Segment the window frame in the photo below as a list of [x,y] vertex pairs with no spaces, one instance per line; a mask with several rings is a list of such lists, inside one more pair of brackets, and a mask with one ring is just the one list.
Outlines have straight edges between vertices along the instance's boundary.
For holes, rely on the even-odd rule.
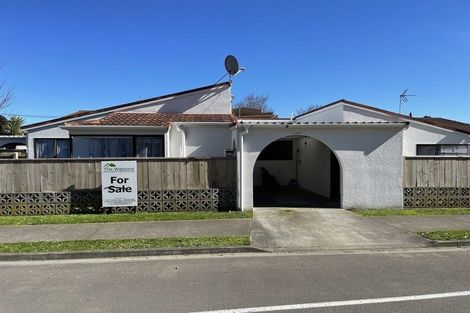
[[165,157],[165,137],[162,133],[162,135],[137,135],[133,136],[133,153],[134,157],[139,158],[156,158],[154,157],[145,157],[137,156],[137,140],[140,138],[160,138],[161,144],[161,152],[162,156],[156,156],[159,157]]
[[[68,156],[65,158],[71,158],[72,154],[72,146],[71,139],[69,138],[65,138],[56,137],[52,138],[34,138],[34,158],[37,159],[58,159],[57,154],[57,141],[60,140],[66,141],[68,144]],[[54,140],[54,148],[55,154],[54,152],[54,157],[48,158],[39,158],[38,155],[37,142],[42,140]]]
[[[470,144],[417,144],[416,147],[416,155],[419,156],[470,156]],[[467,153],[466,155],[462,154],[441,154],[441,147],[445,147],[446,146],[466,146],[467,148]],[[422,154],[418,154],[419,150],[419,148],[425,146],[429,146],[436,147],[436,154],[430,155]]]
[[[129,158],[165,158],[165,134],[147,135],[137,135],[119,134],[101,135],[93,134],[89,135],[85,134],[81,134],[79,135],[70,135],[70,158],[75,158],[73,152],[73,138],[78,137],[130,137],[132,142],[132,156],[128,157]],[[141,137],[145,138],[149,138],[160,137],[162,145],[162,157],[136,157],[137,153],[136,146],[137,142],[136,138],[141,138]],[[97,158],[111,158],[109,157],[94,157]],[[115,157],[118,158],[125,158],[127,157]]]

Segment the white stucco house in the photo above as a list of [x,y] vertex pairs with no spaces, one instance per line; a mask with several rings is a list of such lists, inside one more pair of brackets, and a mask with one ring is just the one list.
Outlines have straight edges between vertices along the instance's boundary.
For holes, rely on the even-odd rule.
[[279,204],[295,206],[299,204],[326,205],[348,208],[395,208],[403,206],[403,160],[404,156],[429,155],[470,155],[470,125],[445,119],[427,117],[415,118],[345,100],[337,101],[291,119],[282,119],[272,115],[254,114],[236,117],[232,112],[232,98],[230,83],[222,83],[149,99],[94,110],[80,111],[58,118],[26,126],[28,158],[78,158],[159,157],[176,158],[236,156],[238,171],[238,207],[246,211],[257,205],[272,205],[273,196],[282,197],[273,200]]

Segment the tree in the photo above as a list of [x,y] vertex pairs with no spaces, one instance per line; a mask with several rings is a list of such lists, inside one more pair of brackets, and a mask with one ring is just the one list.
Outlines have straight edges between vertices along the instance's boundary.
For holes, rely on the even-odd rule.
[[320,105],[315,105],[313,104],[308,106],[302,107],[301,106],[298,110],[297,108],[296,114],[297,116],[317,109],[321,107]]
[[263,95],[258,95],[254,93],[249,93],[251,94],[246,95],[240,102],[236,103],[234,107],[237,108],[245,107],[249,108],[258,109],[262,111],[260,112],[272,112],[272,110],[269,106],[267,102],[269,98],[269,96]]
[[21,129],[21,128],[24,123],[24,118],[19,116],[12,116],[8,121],[8,129],[9,135],[22,135],[23,133]]
[[[6,90],[5,87],[5,83],[4,81],[0,81],[0,111],[6,107],[10,104],[13,98],[13,90],[11,89]],[[3,116],[1,114],[0,117],[0,135],[5,135],[9,134],[10,130],[9,129],[9,120]],[[2,69],[4,65],[0,63],[0,70]]]
[[[13,98],[13,89],[11,89],[5,90],[5,86],[4,81],[1,81],[0,84],[0,110],[8,106],[11,102]],[[3,67],[3,65],[0,65],[0,71]]]
[[8,119],[1,115],[0,116],[0,135],[7,135],[9,132],[9,123]]

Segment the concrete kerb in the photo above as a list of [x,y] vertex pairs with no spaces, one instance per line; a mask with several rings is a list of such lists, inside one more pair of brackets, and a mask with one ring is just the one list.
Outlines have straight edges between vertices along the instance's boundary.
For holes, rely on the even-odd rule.
[[[345,251],[343,252],[352,251],[402,251],[418,249],[425,249],[437,247],[441,247],[438,245],[436,245],[434,241],[430,241],[422,245],[415,245],[417,246],[409,245],[394,244],[382,245],[364,245],[342,246],[343,247],[338,246],[326,248],[306,247],[297,247],[293,248],[285,247],[263,247],[264,252],[279,253],[285,253],[308,252],[317,252],[340,251]],[[443,247],[457,247],[455,244],[454,245],[442,246]]]
[[223,254],[246,253],[265,252],[264,250],[249,246],[234,246],[230,247],[201,247],[179,248],[153,249],[120,250],[92,251],[63,252],[51,253],[8,253],[0,254],[0,261],[34,261],[57,260],[80,259],[105,258],[133,257],[152,256],[188,255],[201,254]]
[[338,252],[345,253],[351,253],[369,251],[381,252],[398,251],[403,251],[421,249],[426,250],[430,248],[461,248],[470,246],[470,240],[440,241],[435,241],[429,240],[428,244],[421,248],[405,247],[383,247],[374,247],[358,246],[344,249],[299,249],[293,250],[284,248],[264,249],[248,246],[216,247],[167,248],[163,249],[114,250],[100,251],[85,251],[69,252],[47,253],[8,253],[0,254],[0,262],[11,261],[36,261],[59,260],[84,259],[132,257],[186,255],[234,254],[255,253],[313,253],[317,252],[328,253]]
[[466,247],[470,246],[470,240],[450,240],[446,241],[432,241],[430,247]]

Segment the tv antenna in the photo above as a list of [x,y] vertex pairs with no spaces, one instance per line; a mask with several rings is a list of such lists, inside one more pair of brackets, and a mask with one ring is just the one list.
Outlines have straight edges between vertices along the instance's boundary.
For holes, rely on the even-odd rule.
[[400,115],[403,109],[403,112],[405,112],[405,108],[404,106],[408,101],[408,97],[416,96],[413,94],[408,94],[408,89],[405,89],[399,97],[399,113]]

